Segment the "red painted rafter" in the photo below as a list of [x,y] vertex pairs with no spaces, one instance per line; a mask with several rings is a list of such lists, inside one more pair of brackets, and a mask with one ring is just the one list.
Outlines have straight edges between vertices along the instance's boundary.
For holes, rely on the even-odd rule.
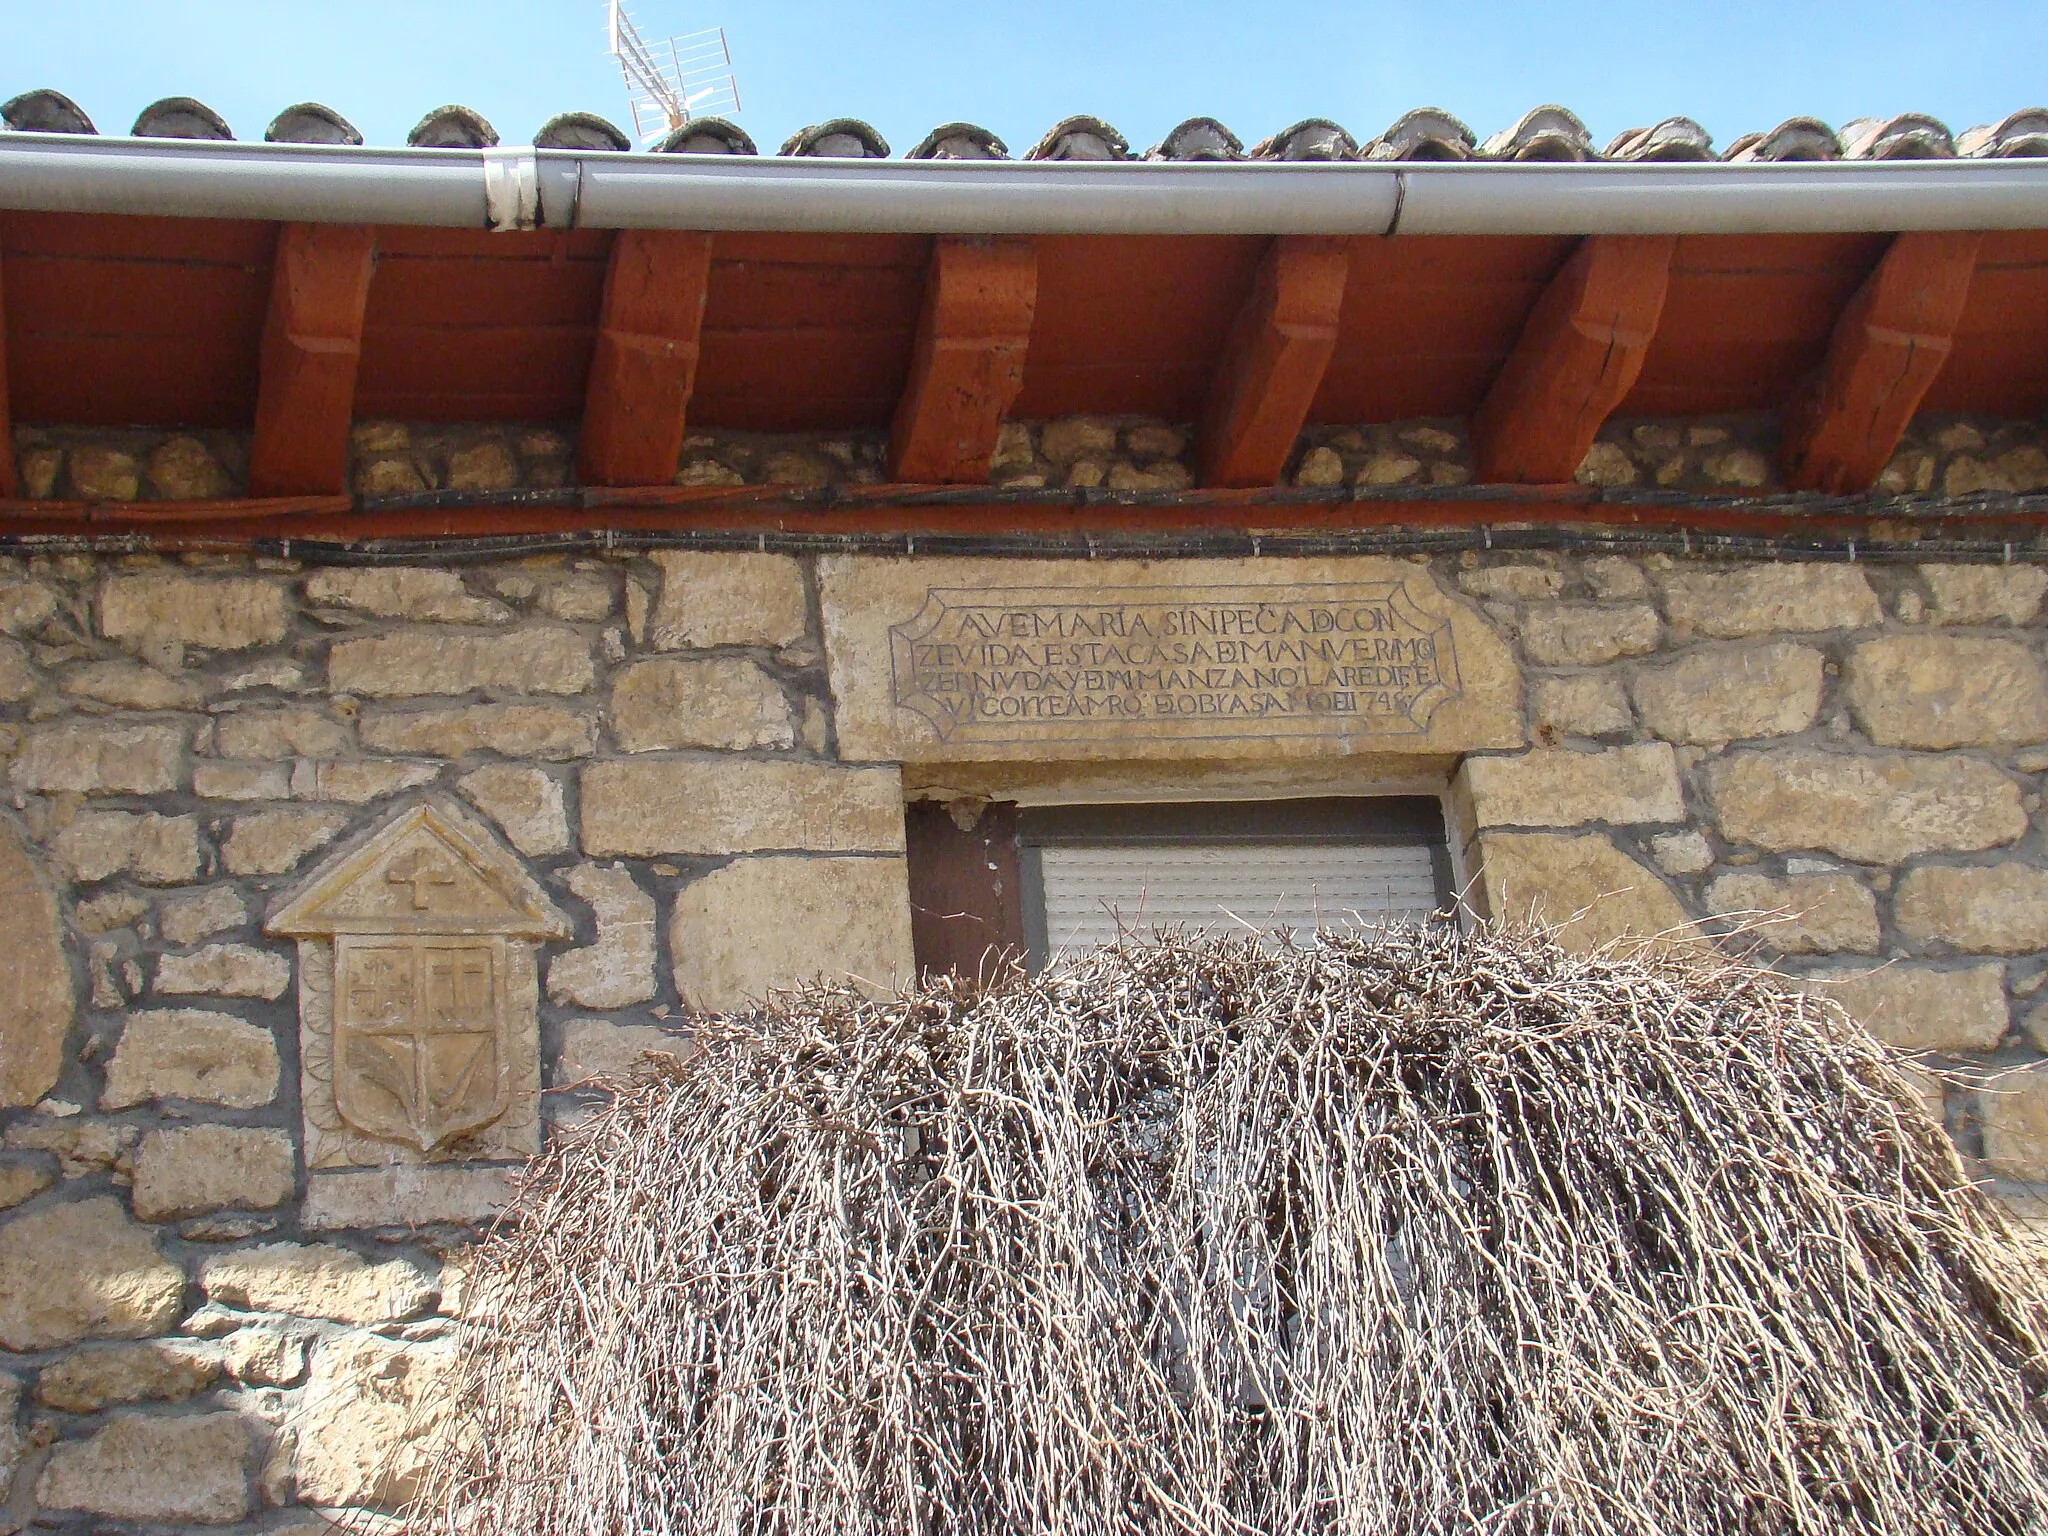
[[607,271],[600,322],[586,390],[579,458],[584,483],[605,486],[668,484],[676,472],[699,358],[713,237],[705,233],[664,230],[622,230],[615,239]]
[[346,489],[349,435],[364,316],[375,258],[375,230],[365,225],[285,224],[279,232],[261,348],[254,434],[250,451],[250,493],[255,496],[338,493]]
[[1342,303],[1349,270],[1349,241],[1338,237],[1281,236],[1268,247],[1212,378],[1196,440],[1196,475],[1203,486],[1248,488],[1273,485],[1282,473],[1335,350]]
[[937,484],[986,482],[1002,421],[1021,389],[1037,295],[1037,262],[1030,240],[941,237],[934,242],[908,381],[895,411],[891,436],[892,479]]
[[1797,392],[1785,411],[1781,461],[1788,486],[1839,494],[1869,490],[1890,459],[1914,413],[1948,359],[1967,300],[1982,236],[1973,232],[1919,232],[1897,234],[1874,271],[1849,302],[1833,330],[1827,357],[1819,372]]
[[1583,240],[1538,300],[1513,351],[1472,420],[1475,476],[1486,483],[1559,484],[1571,479],[1603,423],[1635,384],[1663,312],[1676,236],[1594,236]]
[[15,498],[19,493],[15,453],[13,447],[6,347],[6,315],[4,273],[4,260],[0,260],[0,499]]

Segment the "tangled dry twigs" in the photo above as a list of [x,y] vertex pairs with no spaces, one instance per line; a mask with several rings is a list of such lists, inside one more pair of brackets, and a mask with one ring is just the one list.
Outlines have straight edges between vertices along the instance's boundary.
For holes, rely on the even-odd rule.
[[978,993],[941,984],[896,1003],[815,991],[710,1031],[696,1060],[628,1087],[539,1166],[520,1221],[486,1249],[497,1302],[472,1348],[465,1433],[411,1512],[420,1531],[828,1536],[880,1533],[1719,1533],[2021,1533],[2048,1529],[2042,1286],[1888,1058],[1838,1012],[1708,956],[1571,957],[1541,936],[1407,931],[1265,952],[1250,944],[1139,943]]

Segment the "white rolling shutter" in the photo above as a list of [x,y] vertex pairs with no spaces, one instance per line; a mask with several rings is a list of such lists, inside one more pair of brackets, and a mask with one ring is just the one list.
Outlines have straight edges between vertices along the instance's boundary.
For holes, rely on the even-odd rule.
[[1046,946],[1052,952],[1114,942],[1121,929],[1142,937],[1165,925],[1222,934],[1289,929],[1298,934],[1391,918],[1421,921],[1440,903],[1433,847],[1424,841],[1334,844],[1240,841],[1190,841],[1177,843],[1047,843],[1040,852]]

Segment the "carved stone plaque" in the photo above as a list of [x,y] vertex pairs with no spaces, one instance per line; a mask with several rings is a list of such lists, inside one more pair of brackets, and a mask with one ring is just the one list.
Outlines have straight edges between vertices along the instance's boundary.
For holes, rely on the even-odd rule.
[[820,580],[841,750],[850,757],[909,762],[995,759],[1341,757],[1365,751],[1438,755],[1521,743],[1519,672],[1508,646],[1473,606],[1439,587],[1429,571],[1410,562],[1368,558],[1172,562],[840,558],[821,561]]
[[267,930],[300,939],[301,1076],[307,1164],[312,1169],[529,1157],[539,1148],[538,998],[534,943],[569,934],[569,924],[515,857],[471,817],[447,803],[428,802],[399,813],[354,849],[320,867],[268,921]]
[[889,631],[895,702],[924,716],[943,742],[1019,739],[1053,742],[1109,724],[1138,724],[1190,741],[1248,734],[1422,734],[1437,706],[1461,690],[1449,618],[1422,613],[1400,584],[1059,589],[1053,588],[928,589],[922,611]]

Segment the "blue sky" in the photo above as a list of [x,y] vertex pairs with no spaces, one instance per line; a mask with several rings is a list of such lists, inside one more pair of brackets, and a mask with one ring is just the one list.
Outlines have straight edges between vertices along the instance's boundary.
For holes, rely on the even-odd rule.
[[[663,33],[723,24],[739,71],[744,126],[769,150],[798,127],[838,114],[868,118],[900,153],[942,120],[977,120],[1022,151],[1055,119],[1080,111],[1104,116],[1144,148],[1185,116],[1216,115],[1249,142],[1307,115],[1331,116],[1364,140],[1412,105],[1441,105],[1466,119],[1482,137],[1539,103],[1557,101],[1580,113],[1601,143],[1623,128],[1679,113],[1700,119],[1718,142],[1804,112],[1837,124],[1856,116],[1927,110],[1958,130],[2048,98],[2048,2],[1983,0],[1969,6],[1913,0],[1809,0],[1677,6],[1615,0],[1293,0],[1284,6],[1138,0],[949,0],[637,0],[644,31]],[[164,94],[193,94],[222,113],[241,138],[257,138],[277,108],[310,97],[341,110],[375,143],[395,144],[426,109],[451,100],[476,107],[516,144],[556,111],[583,108],[626,122],[626,99],[602,46],[602,0],[324,0],[59,0],[0,0],[0,97],[45,84],[74,96],[104,131],[124,131],[142,105]]]

